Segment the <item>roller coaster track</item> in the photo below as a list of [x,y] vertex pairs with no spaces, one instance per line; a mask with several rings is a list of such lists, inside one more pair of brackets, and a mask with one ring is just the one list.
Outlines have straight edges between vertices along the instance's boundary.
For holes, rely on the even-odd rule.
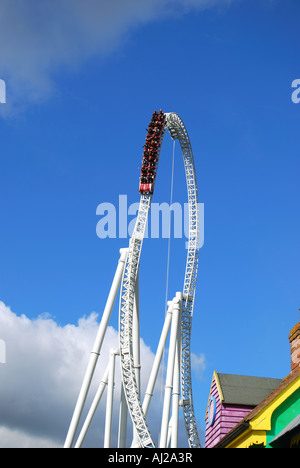
[[130,241],[122,280],[119,309],[120,345],[120,354],[123,385],[129,411],[141,447],[155,447],[141,404],[135,370],[133,352],[133,316],[136,282],[145,230],[153,193],[157,166],[164,134],[168,130],[173,140],[179,140],[184,163],[189,207],[189,235],[186,266],[183,288],[183,299],[181,321],[181,386],[182,402],[185,424],[190,448],[200,448],[200,444],[194,412],[192,392],[191,371],[191,331],[198,265],[199,247],[199,222],[197,186],[193,155],[188,133],[180,117],[175,113],[163,114],[163,122],[159,138],[155,160],[155,167],[152,171],[151,184],[145,184],[141,179],[140,188],[141,197],[136,224]]

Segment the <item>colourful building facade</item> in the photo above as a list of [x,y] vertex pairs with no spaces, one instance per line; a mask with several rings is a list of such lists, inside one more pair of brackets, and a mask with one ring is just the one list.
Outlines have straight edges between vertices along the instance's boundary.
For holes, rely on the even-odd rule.
[[289,338],[291,346],[291,373],[282,380],[225,374],[214,373],[206,413],[206,431],[205,448],[299,448],[300,438],[300,322],[291,331]]

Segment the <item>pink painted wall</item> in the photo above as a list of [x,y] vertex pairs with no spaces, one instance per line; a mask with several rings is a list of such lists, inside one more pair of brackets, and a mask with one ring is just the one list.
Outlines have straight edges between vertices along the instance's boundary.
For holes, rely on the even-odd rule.
[[210,426],[207,416],[205,421],[206,423],[206,427],[205,448],[211,448],[217,444],[225,435],[253,409],[253,406],[240,406],[221,404],[216,384],[214,379],[209,397],[214,396],[216,401],[216,413],[214,422],[213,426]]

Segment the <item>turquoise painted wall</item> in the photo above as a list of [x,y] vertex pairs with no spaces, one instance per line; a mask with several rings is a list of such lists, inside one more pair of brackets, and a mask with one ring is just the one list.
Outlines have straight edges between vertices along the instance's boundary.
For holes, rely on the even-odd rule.
[[300,412],[300,387],[276,409],[273,414],[271,420],[271,430],[267,432],[267,436],[266,441],[267,443],[266,448],[272,448],[269,444],[271,440],[275,437],[296,417]]

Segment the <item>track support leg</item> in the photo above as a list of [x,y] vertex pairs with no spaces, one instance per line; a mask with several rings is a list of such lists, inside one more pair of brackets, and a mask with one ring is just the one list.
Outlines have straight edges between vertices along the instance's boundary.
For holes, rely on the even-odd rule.
[[100,352],[102,344],[117,294],[119,289],[122,277],[128,249],[121,249],[119,261],[110,291],[104,311],[93,348],[91,352],[90,358],[78,398],[65,442],[64,448],[71,448],[79,422],[88,392],[94,372],[95,368]]

